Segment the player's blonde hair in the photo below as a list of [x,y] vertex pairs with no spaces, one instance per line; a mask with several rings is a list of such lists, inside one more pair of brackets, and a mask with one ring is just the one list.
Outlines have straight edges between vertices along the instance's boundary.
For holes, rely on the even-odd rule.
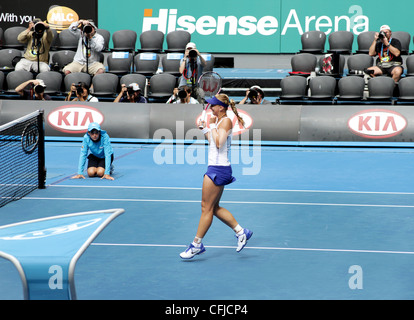
[[245,123],[241,116],[240,116],[236,107],[236,104],[234,100],[229,98],[226,94],[217,94],[215,97],[222,102],[231,107],[232,110],[236,116],[238,120],[239,124],[240,124],[244,127],[245,127]]

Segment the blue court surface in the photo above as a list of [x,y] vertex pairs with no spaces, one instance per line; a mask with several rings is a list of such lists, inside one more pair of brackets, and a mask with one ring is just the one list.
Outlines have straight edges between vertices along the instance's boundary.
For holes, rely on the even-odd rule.
[[[0,225],[76,212],[116,208],[124,208],[126,212],[110,223],[81,256],[75,270],[77,299],[194,300],[353,299],[414,299],[414,191],[413,148],[315,146],[232,146],[233,174],[238,180],[225,188],[221,204],[232,212],[242,226],[253,230],[254,234],[243,251],[236,253],[236,239],[233,231],[216,219],[204,240],[207,252],[186,262],[178,256],[194,238],[200,214],[201,185],[206,166],[207,149],[204,145],[115,143],[114,181],[89,178],[82,180],[70,180],[76,172],[81,142],[56,142],[46,142],[47,188],[35,191],[24,198],[0,208]],[[11,262],[0,258],[0,299],[23,299],[22,286],[18,272]]]

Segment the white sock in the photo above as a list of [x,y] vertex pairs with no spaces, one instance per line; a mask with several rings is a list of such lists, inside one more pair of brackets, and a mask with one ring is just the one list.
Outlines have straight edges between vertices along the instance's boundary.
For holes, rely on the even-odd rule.
[[237,235],[239,235],[243,234],[244,230],[239,224],[233,229],[235,231]]
[[195,237],[193,242],[192,243],[195,247],[199,247],[200,246],[202,242],[202,238],[196,237]]

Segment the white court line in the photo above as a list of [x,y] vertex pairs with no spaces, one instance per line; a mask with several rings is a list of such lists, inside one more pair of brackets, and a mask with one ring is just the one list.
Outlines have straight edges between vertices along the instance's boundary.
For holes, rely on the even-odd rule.
[[[343,249],[335,249],[313,248],[296,248],[274,247],[245,247],[244,250],[248,249],[251,250],[270,250],[299,251],[306,251],[329,252],[337,252],[360,253],[370,253],[393,254],[407,254],[412,255],[414,252],[400,251],[371,250],[365,250]],[[176,245],[154,244],[141,244],[119,243],[93,243],[90,245],[99,246],[113,246],[136,247],[188,247],[185,245]],[[232,249],[235,249],[235,246],[204,246],[207,248]]]
[[[265,192],[287,192],[310,193],[334,193],[357,194],[379,194],[402,195],[414,195],[414,192],[406,192],[368,191],[360,191],[330,190],[304,190],[282,189],[262,189],[240,188],[226,188],[225,191],[232,191]],[[154,189],[177,190],[202,190],[202,187],[164,187],[142,186],[105,186],[65,185],[48,185],[48,187],[78,188],[96,188],[131,189]]]
[[[380,204],[359,204],[327,203],[316,203],[284,202],[275,202],[253,201],[239,201],[221,200],[220,203],[235,204],[243,204],[266,205],[290,205],[313,206],[335,206],[358,207],[373,207],[396,208],[414,208],[414,205],[402,205]],[[117,199],[95,198],[71,198],[39,197],[25,197],[20,200],[52,200],[81,201],[111,201],[134,202],[152,202],[187,203],[200,203],[200,200],[187,200],[165,199]]]

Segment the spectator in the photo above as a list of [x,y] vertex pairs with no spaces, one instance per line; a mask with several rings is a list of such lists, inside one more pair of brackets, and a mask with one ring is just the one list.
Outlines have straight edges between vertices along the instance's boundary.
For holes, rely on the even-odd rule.
[[384,75],[391,76],[395,82],[399,81],[403,72],[401,52],[401,44],[399,40],[395,38],[392,38],[392,33],[390,28],[387,24],[380,27],[380,33],[376,32],[375,35],[374,40],[369,49],[369,55],[378,57],[376,62],[376,66],[371,67],[367,68],[368,73],[374,76],[379,76]]
[[69,28],[70,31],[79,38],[78,47],[73,62],[67,65],[63,70],[66,75],[75,72],[86,72],[93,76],[105,72],[105,66],[100,62],[98,53],[104,49],[104,39],[100,34],[96,33],[96,27],[92,21],[86,20],[79,20],[71,24]]
[[124,84],[122,84],[121,89],[121,91],[117,97],[114,101],[115,102],[121,102],[140,103],[146,103],[148,102],[146,98],[141,94],[141,90],[138,84],[136,83],[132,83],[128,85],[128,87]]
[[[265,96],[263,91],[258,85],[252,87],[246,91],[246,96],[238,103],[241,104],[255,104],[259,105],[264,104],[271,104],[271,102],[263,98]],[[250,102],[245,102],[250,98]]]
[[40,80],[34,79],[36,80],[30,80],[26,81],[15,88],[15,90],[23,99],[28,100],[41,100],[45,101],[48,100],[52,100],[50,96],[44,93],[44,88],[45,90],[46,86],[43,81],[44,80]]
[[49,50],[54,36],[47,23],[43,22],[39,19],[35,19],[30,22],[28,28],[20,33],[17,38],[20,43],[28,44],[22,59],[15,65],[15,71],[24,70],[31,72],[45,72],[50,71],[49,62]]
[[182,86],[184,87],[176,88],[174,89],[173,94],[166,103],[170,104],[199,104],[199,103],[196,99],[191,96],[192,91],[190,87],[186,86]]
[[94,96],[90,94],[90,87],[84,82],[79,82],[76,86],[73,82],[71,86],[71,91],[69,92],[67,98],[66,96],[65,101],[70,101],[70,99],[73,94],[76,94],[76,97],[71,101],[81,101],[92,102],[96,102],[100,101]]
[[203,68],[206,66],[206,62],[197,49],[195,43],[190,42],[186,46],[185,53],[183,58],[180,62],[179,72],[183,75],[180,79],[178,88],[186,85],[192,87],[196,85],[199,78],[203,72]]

